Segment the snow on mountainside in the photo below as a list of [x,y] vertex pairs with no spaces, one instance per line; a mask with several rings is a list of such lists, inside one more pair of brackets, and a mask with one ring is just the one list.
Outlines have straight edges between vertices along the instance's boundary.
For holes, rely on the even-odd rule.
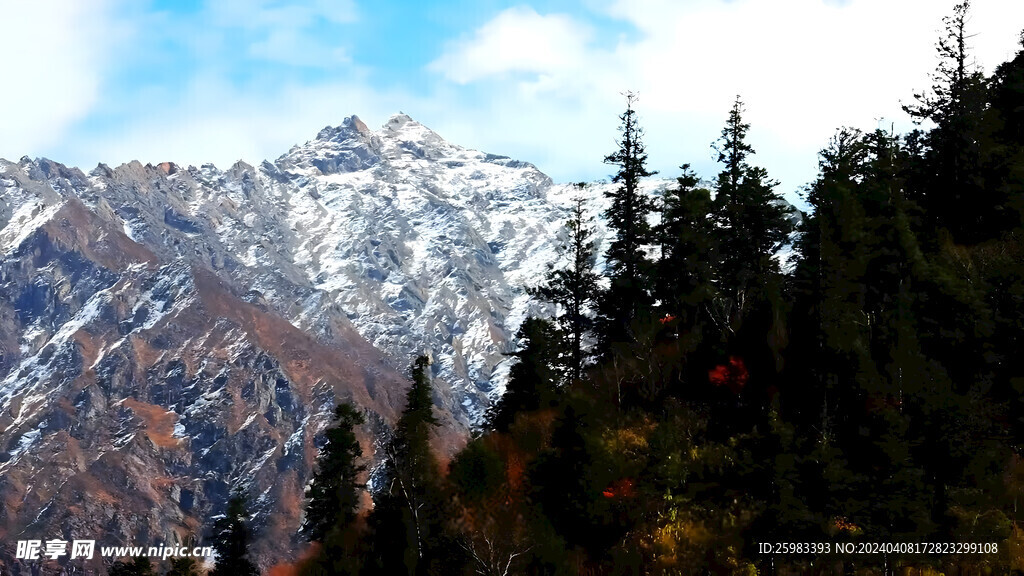
[[[541,282],[565,235],[563,227],[573,197],[583,195],[597,230],[598,252],[604,251],[607,231],[600,219],[612,184],[558,185],[529,163],[459,147],[401,113],[374,132],[354,116],[258,168],[240,162],[227,169],[132,163],[113,168],[101,164],[88,174],[44,159],[0,163],[0,541],[17,534],[93,538],[99,528],[125,542],[170,541],[201,529],[206,518],[222,509],[230,488],[242,485],[253,495],[264,561],[292,554],[280,542],[294,541],[302,493],[334,401],[351,398],[371,414],[364,441],[368,448],[400,410],[406,384],[401,375],[415,355],[428,352],[434,359],[435,401],[447,425],[438,446],[452,452],[502,389],[515,332],[528,313],[540,311],[524,290]],[[651,195],[675,182],[668,178],[643,184]]]
[[[292,149],[272,166],[264,164],[261,174],[280,183],[281,190],[302,190],[291,199],[290,225],[305,234],[294,252],[294,262],[306,270],[311,283],[341,307],[362,335],[393,356],[406,357],[418,350],[429,350],[436,359],[440,377],[451,383],[468,420],[478,419],[490,398],[499,395],[504,383],[493,370],[507,360],[511,340],[531,306],[523,288],[541,283],[548,263],[555,261],[570,200],[580,192],[570,185],[556,185],[531,164],[456,146],[401,113],[391,118],[379,132],[371,132],[354,116],[340,127],[324,129],[314,141]],[[595,218],[607,204],[602,194],[609,185],[595,185],[584,191]],[[650,189],[664,187],[668,181],[652,181]],[[605,235],[604,227],[599,225],[599,242]]]

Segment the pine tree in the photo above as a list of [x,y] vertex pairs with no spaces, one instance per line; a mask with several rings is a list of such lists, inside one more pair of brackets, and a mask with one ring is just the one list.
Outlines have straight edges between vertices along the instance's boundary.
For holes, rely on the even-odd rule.
[[717,306],[716,321],[726,337],[735,334],[754,303],[764,297],[763,288],[779,269],[774,254],[793,229],[788,209],[774,191],[777,182],[768,178],[767,172],[762,168],[749,165],[746,159],[755,152],[745,138],[750,127],[742,119],[743,105],[741,99],[737,96],[720,139],[713,146],[725,168],[718,176],[715,186],[714,215],[719,228],[720,258],[717,287],[721,297]]
[[194,557],[189,556],[173,557],[169,561],[170,567],[164,576],[199,576],[199,568],[198,563]]
[[407,402],[391,438],[385,445],[385,485],[375,496],[375,507],[369,523],[374,531],[371,573],[392,574],[406,573],[410,575],[436,574],[444,571],[446,560],[450,564],[457,562],[445,526],[445,519],[450,516],[440,483],[440,467],[430,448],[430,433],[440,423],[434,415],[428,357],[420,356],[412,364],[412,385],[407,394]]
[[664,191],[660,222],[654,231],[661,248],[661,256],[657,264],[656,294],[666,317],[677,317],[680,328],[689,332],[698,331],[703,322],[711,321],[707,311],[714,294],[713,279],[717,256],[716,234],[711,216],[713,206],[710,191],[700,186],[700,180],[687,163],[681,166],[682,175],[677,178],[678,187]]
[[396,427],[392,446],[395,457],[395,465],[407,465],[407,472],[414,476],[424,478],[434,471],[436,464],[429,447],[429,436],[432,429],[441,425],[433,413],[432,388],[429,370],[430,361],[426,356],[419,356],[412,365],[412,385],[407,394],[405,407]]
[[365,422],[363,415],[350,403],[341,403],[336,408],[334,414],[335,425],[325,432],[326,442],[322,448],[317,468],[306,494],[308,500],[305,519],[300,531],[308,540],[323,542],[330,531],[334,529],[343,530],[354,521],[359,504],[360,494],[364,487],[356,478],[367,468],[361,463],[362,451],[353,429]]
[[914,94],[916,103],[902,106],[917,122],[929,120],[936,124],[927,137],[925,189],[911,190],[911,198],[925,209],[926,217],[925,226],[920,231],[932,236],[930,229],[947,229],[957,242],[974,243],[991,236],[994,211],[1004,202],[984,183],[982,169],[983,120],[986,106],[986,82],[982,73],[969,59],[969,36],[966,30],[970,7],[970,0],[965,0],[954,7],[953,15],[943,19],[945,30],[936,47],[940,61],[932,76],[933,84],[930,91]]
[[989,98],[990,106],[986,111],[985,125],[990,135],[987,149],[982,149],[985,162],[985,184],[988,192],[996,195],[992,200],[998,203],[994,208],[992,216],[987,223],[992,230],[990,235],[994,237],[1001,233],[1018,228],[1024,223],[1024,32],[1021,36],[1021,47],[1013,59],[999,66],[989,81]]
[[793,379],[797,387],[790,403],[791,415],[816,433],[822,443],[830,442],[834,433],[836,409],[853,400],[849,396],[853,381],[865,379],[863,364],[870,355],[869,328],[871,320],[865,309],[867,288],[864,282],[873,235],[860,195],[860,183],[865,177],[868,149],[863,134],[855,130],[843,129],[834,136],[829,147],[821,152],[819,177],[808,189],[806,198],[813,211],[802,222],[800,239],[797,244],[800,259],[795,273],[794,354],[800,361],[795,368],[807,377]]
[[638,97],[631,92],[626,94],[627,108],[621,116],[619,149],[606,157],[604,162],[620,168],[611,181],[619,186],[605,196],[612,201],[605,214],[609,227],[616,234],[605,254],[610,285],[601,298],[600,307],[601,335],[603,346],[607,352],[613,342],[630,342],[636,322],[643,322],[649,314],[651,302],[651,265],[644,248],[652,242],[651,231],[647,218],[653,208],[653,202],[640,188],[641,179],[657,173],[646,169],[647,155],[642,139],[643,132],[639,125],[634,105]]
[[250,543],[251,535],[246,522],[247,514],[244,494],[237,492],[229,498],[225,515],[217,519],[213,526],[212,541],[217,557],[216,564],[211,572],[211,576],[259,576],[259,571],[255,564],[248,558],[248,548]]
[[505,432],[514,422],[517,414],[538,409],[553,404],[557,398],[559,375],[556,369],[560,359],[560,336],[550,321],[529,317],[524,322],[517,333],[517,343],[520,349],[512,355],[518,360],[511,368],[506,390],[502,397],[490,410],[487,419],[489,428]]
[[953,15],[942,18],[946,33],[939,40],[936,47],[940,61],[936,70],[932,75],[933,84],[930,93],[922,92],[913,95],[918,104],[903,105],[904,110],[914,118],[932,120],[937,125],[956,123],[963,114],[967,113],[974,95],[970,91],[976,88],[973,84],[982,80],[979,73],[968,60],[968,41],[970,37],[966,31],[970,4],[970,0],[966,0],[954,6]]
[[[570,261],[565,267],[549,272],[545,284],[531,291],[532,294],[557,305],[560,311],[558,318],[559,329],[568,339],[569,356],[564,363],[567,367],[566,381],[571,383],[579,380],[586,362],[586,352],[584,348],[584,339],[591,331],[593,320],[588,314],[588,309],[596,299],[599,291],[598,276],[593,270],[595,260],[593,234],[590,224],[592,220],[586,216],[583,197],[576,197],[565,227],[568,237],[566,244],[560,250]],[[579,184],[579,188],[583,188],[584,184]]]

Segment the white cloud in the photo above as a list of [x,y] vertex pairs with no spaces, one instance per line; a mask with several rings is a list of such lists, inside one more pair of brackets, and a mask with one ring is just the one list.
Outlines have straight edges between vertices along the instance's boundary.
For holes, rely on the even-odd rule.
[[[715,172],[709,145],[718,135],[734,96],[741,94],[747,105],[752,141],[759,153],[756,160],[784,182],[781,190],[790,193],[814,177],[817,153],[838,126],[873,128],[881,121],[906,129],[911,125],[899,106],[931,83],[928,76],[937,63],[934,48],[944,16],[951,13],[953,3],[930,0],[851,0],[840,3],[821,0],[691,0],[618,0],[604,6],[607,15],[633,25],[637,32],[631,38],[600,42],[606,49],[595,49],[596,38],[583,23],[563,15],[542,15],[525,8],[507,10],[483,26],[469,39],[452,45],[430,67],[454,83],[477,83],[486,95],[459,112],[460,120],[452,126],[485,126],[466,135],[477,146],[529,150],[531,141],[544,151],[536,160],[556,177],[577,178],[574,167],[592,173],[600,171],[600,158],[611,150],[622,100],[617,95],[626,88],[640,92],[639,106],[652,164],[672,176],[681,162],[693,162],[709,178]],[[975,0],[969,25],[975,56],[988,72],[1015,53],[1015,44],[1024,25],[1024,3],[995,0]]]
[[589,27],[565,15],[559,14],[542,16],[530,7],[514,7],[502,12],[475,32],[470,38],[452,43],[442,56],[429,65],[430,69],[459,84],[463,84],[484,79],[520,73],[528,75],[533,81],[546,81],[557,75],[571,73],[582,62],[588,60],[588,50],[592,33]]
[[308,0],[285,2],[278,0],[216,0],[208,3],[201,17],[201,22],[190,23],[219,36],[224,30],[239,29],[246,31],[248,46],[247,55],[265,61],[300,67],[331,68],[351,61],[343,48],[331,45],[328,39],[310,30],[319,23],[348,24],[358,21],[358,13],[353,0]]
[[0,54],[4,55],[4,81],[0,93],[0,157],[18,158],[26,154],[32,155],[59,141],[68,127],[88,114],[101,96],[100,89],[113,46],[125,32],[112,16],[117,7],[113,0],[98,0],[91,2],[76,0],[42,0],[30,2],[3,0],[0,5],[3,16],[3,31],[0,35]]
[[[557,180],[591,179],[612,173],[600,160],[614,149],[624,89],[640,91],[639,110],[652,166],[673,177],[682,162],[692,162],[701,174],[711,178],[717,170],[710,150],[737,92],[746,100],[756,158],[790,193],[815,176],[817,152],[841,124],[873,129],[879,117],[909,127],[898,105],[929,84],[938,32],[953,3],[930,0],[773,0],[587,0],[604,25],[586,22],[587,14],[543,14],[525,6],[508,9],[446,46],[428,67],[436,84],[414,92],[385,70],[366,70],[322,37],[302,32],[324,23],[352,23],[358,16],[352,0],[309,0],[301,2],[218,0],[192,19],[175,14],[133,14],[123,0],[14,2],[4,1],[5,34],[0,37],[0,52],[8,56],[7,83],[0,93],[0,156],[45,155],[87,168],[99,161],[114,164],[127,161],[230,164],[241,157],[252,163],[274,157],[355,112],[373,127],[402,109],[454,142],[533,162]],[[988,72],[1013,54],[1024,16],[1024,3],[975,0],[971,24],[975,53]],[[243,81],[232,75],[237,59],[249,57],[301,67],[318,66],[335,74],[312,81],[300,74],[262,75]],[[128,60],[134,68],[165,71],[174,81],[157,80],[119,92],[103,79]],[[176,57],[159,49],[170,38],[192,49],[196,67],[180,67]],[[102,115],[94,124],[120,128],[70,128],[98,109]],[[608,38],[609,21],[624,23],[623,34]],[[228,42],[228,28],[245,40],[241,48]],[[384,77],[391,88],[374,87]]]
[[[174,161],[184,165],[213,162],[224,167],[241,158],[252,163],[284,153],[292,144],[312,138],[320,128],[362,109],[372,114],[383,106],[396,110],[407,97],[399,91],[392,97],[375,93],[362,82],[363,72],[352,65],[345,51],[320,29],[316,35],[305,32],[318,26],[353,22],[358,17],[352,0],[306,0],[301,2],[222,0],[210,1],[198,13],[144,12],[121,0],[78,1],[73,0],[18,4],[1,0],[13,34],[0,35],[0,51],[17,64],[10,69],[8,86],[0,91],[0,157],[46,156],[87,170],[99,162],[115,165],[135,159],[145,162]],[[302,81],[302,73],[274,75],[262,72],[258,62],[283,64],[286,71],[312,67],[344,73],[346,80]],[[240,81],[239,71],[250,70],[252,76]]]

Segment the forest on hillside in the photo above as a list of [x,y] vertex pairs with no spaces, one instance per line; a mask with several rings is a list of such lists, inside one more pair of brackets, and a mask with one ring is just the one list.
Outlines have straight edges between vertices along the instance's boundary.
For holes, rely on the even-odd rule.
[[[677,186],[658,197],[645,196],[639,183],[650,174],[634,95],[619,118],[619,147],[604,159],[617,170],[605,218],[616,235],[605,251],[606,269],[597,274],[591,221],[580,201],[566,225],[568,241],[544,285],[526,287],[537,300],[552,303],[553,317],[528,318],[521,327],[507,391],[469,444],[444,466],[430,449],[430,436],[438,424],[432,408],[428,360],[416,359],[406,409],[383,448],[384,468],[372,488],[373,507],[363,506],[367,463],[354,433],[364,419],[351,405],[339,405],[309,491],[302,535],[312,543],[309,555],[292,568],[306,575],[504,575],[1007,574],[1024,572],[1024,535],[1021,530],[1024,484],[1024,34],[1019,53],[987,76],[974,66],[965,29],[970,7],[964,1],[944,22],[932,84],[904,106],[920,127],[906,134],[840,128],[820,153],[818,177],[803,191],[811,212],[796,219],[748,141],[743,101],[735,99],[714,148],[722,170],[707,180],[683,163]],[[238,497],[214,529],[219,558],[213,574],[257,573],[245,559],[245,503]],[[783,269],[775,253],[794,239],[794,262]],[[883,545],[869,553],[841,553],[845,545]]]

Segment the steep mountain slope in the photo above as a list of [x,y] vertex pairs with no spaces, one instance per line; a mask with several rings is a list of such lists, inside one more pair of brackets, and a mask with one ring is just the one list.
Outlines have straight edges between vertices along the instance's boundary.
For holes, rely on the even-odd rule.
[[126,165],[114,169],[101,165],[89,174],[46,160],[0,161],[0,540],[0,558],[10,558],[18,538],[97,538],[106,543],[172,543],[202,532],[233,488],[244,487],[253,499],[263,561],[286,557],[300,518],[302,492],[316,455],[316,438],[337,399],[353,399],[372,415],[364,438],[367,453],[401,408],[407,384],[401,372],[415,353],[431,352],[438,384],[436,401],[447,423],[437,442],[442,450],[453,451],[492,393],[491,372],[509,346],[509,336],[527,306],[520,289],[546,261],[563,215],[544,197],[553,184],[531,165],[455,147],[405,116],[396,116],[376,135],[354,117],[258,169],[240,163],[230,168]]
[[[537,285],[556,256],[571,198],[581,193],[595,218],[604,210],[608,185],[558,186],[530,164],[457,146],[401,113],[374,133],[354,116],[271,162],[254,167],[239,162],[227,170],[132,163],[113,168],[101,165],[88,174],[47,160],[0,161],[0,565],[18,538],[97,538],[109,543],[173,543],[201,531],[224,506],[229,490],[243,486],[252,497],[263,563],[291,555],[300,516],[302,494],[317,452],[316,440],[338,399],[352,399],[371,414],[364,438],[367,453],[401,410],[407,383],[402,373],[415,354],[430,353],[436,386],[435,402],[446,424],[436,444],[451,453],[503,387],[512,336],[533,307],[523,287]],[[646,183],[651,193],[672,183],[670,179]],[[608,231],[596,222],[599,250]]]
[[[245,487],[255,500],[264,554],[289,553],[279,542],[290,542],[298,520],[300,495],[317,452],[313,435],[325,425],[336,398],[350,398],[368,410],[377,429],[395,418],[406,382],[370,345],[354,336],[340,336],[329,344],[318,342],[260,304],[244,301],[210,271],[176,258],[166,263],[72,196],[57,204],[47,222],[26,236],[12,251],[8,244],[0,269],[0,313],[5,371],[0,386],[0,536],[6,548],[22,538],[95,538],[106,544],[183,542],[191,534],[200,534],[233,487]],[[458,435],[458,428],[449,417],[449,432]]]

